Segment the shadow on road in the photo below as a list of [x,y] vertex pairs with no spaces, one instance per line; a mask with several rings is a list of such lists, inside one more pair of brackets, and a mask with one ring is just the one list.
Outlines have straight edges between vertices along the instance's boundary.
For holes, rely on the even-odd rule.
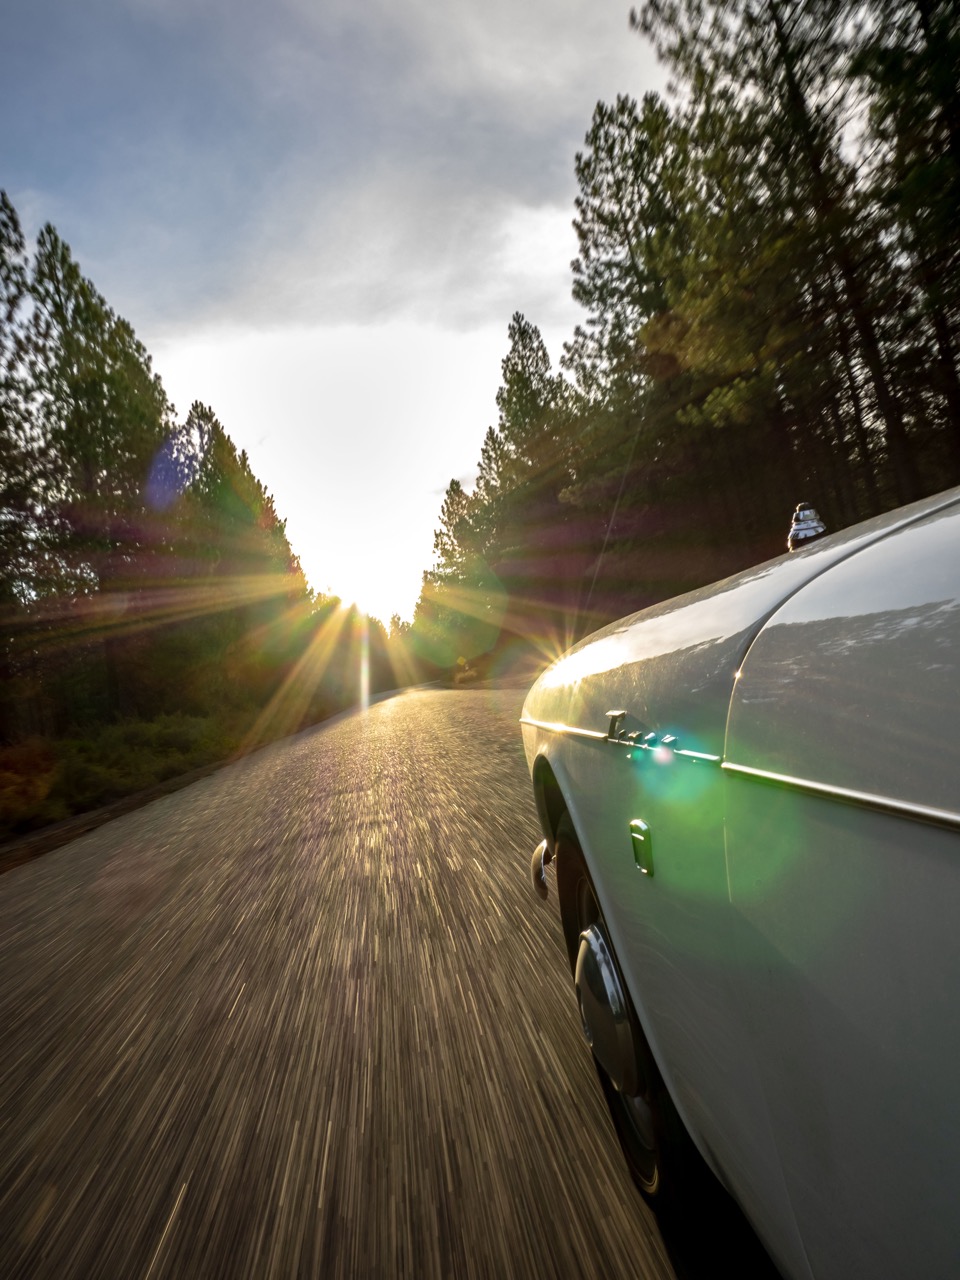
[[781,1280],[780,1274],[739,1207],[718,1184],[707,1191],[672,1221],[658,1221],[663,1243],[678,1280],[714,1280],[721,1274],[744,1280]]

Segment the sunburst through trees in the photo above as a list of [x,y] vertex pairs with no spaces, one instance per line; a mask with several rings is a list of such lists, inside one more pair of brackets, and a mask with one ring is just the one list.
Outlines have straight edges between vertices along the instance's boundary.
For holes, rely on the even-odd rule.
[[213,760],[224,759],[301,728],[399,681],[390,666],[386,633],[377,621],[309,590],[273,502],[210,408],[198,403],[179,421],[141,343],[81,271],[63,240],[47,225],[30,259],[16,213],[5,195],[0,197],[0,837],[101,804]]

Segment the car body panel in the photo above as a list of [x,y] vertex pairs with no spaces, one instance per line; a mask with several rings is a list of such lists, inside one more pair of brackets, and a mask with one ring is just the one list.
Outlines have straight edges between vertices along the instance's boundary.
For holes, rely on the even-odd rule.
[[731,706],[725,754],[731,762],[947,812],[960,812],[960,738],[955,730],[960,719],[960,608],[957,601],[957,550],[960,546],[960,509],[953,507],[935,513],[834,568],[829,575],[807,585],[772,616],[747,655]]
[[[918,782],[897,796],[931,807],[946,804],[958,737],[954,669],[932,674],[934,718],[889,667],[891,639],[901,668],[915,652],[931,670],[955,643],[960,567],[942,548],[956,542],[959,490],[863,524],[726,581],[614,624],[578,646],[540,677],[524,704],[522,735],[532,771],[548,763],[576,827],[624,978],[671,1095],[696,1144],[746,1210],[785,1275],[856,1276],[861,1259],[879,1257],[869,1238],[870,1215],[891,1198],[890,1165],[879,1158],[882,1141],[870,1136],[870,1113],[897,1089],[888,1107],[898,1135],[910,1135],[909,1175],[919,1174],[913,1154],[929,1150],[938,1166],[959,1173],[947,1139],[932,1141],[903,1082],[908,1063],[927,1062],[935,1047],[934,1021],[948,1019],[957,963],[949,947],[949,921],[956,918],[955,833],[924,822],[923,853],[914,870],[903,856],[917,841],[901,834],[899,856],[889,830],[917,826],[909,818],[759,781],[726,766],[780,773],[806,769],[814,781],[855,791],[904,781],[903,744]],[[871,963],[885,932],[904,933],[897,902],[911,903],[911,927],[918,927],[930,891],[943,901],[925,953],[905,969],[895,946]],[[950,981],[928,994],[922,1026],[910,1024],[908,992],[934,956]],[[856,727],[844,710],[846,661],[869,649],[859,690],[849,692],[859,717],[876,694],[886,709]],[[912,1048],[893,1055],[877,1024],[891,991]],[[651,829],[653,875],[644,874],[635,861],[629,823],[640,817]],[[929,1214],[915,1195],[910,1208],[934,1248],[943,1199],[932,1189]],[[871,1052],[881,1054],[875,1085],[849,1101],[849,1091]],[[864,583],[907,583],[899,598],[877,606]],[[870,741],[882,766],[858,762],[855,745]],[[644,746],[644,733],[677,737],[670,750]],[[953,744],[936,765],[921,748],[934,741]],[[808,827],[819,843],[814,857],[802,856]],[[946,1086],[947,1064],[928,1077],[936,1091]],[[843,1171],[844,1152],[851,1145],[861,1154]],[[943,1260],[952,1227],[931,1255]],[[920,559],[925,572],[905,572]],[[611,726],[610,711],[627,713]]]
[[960,1043],[960,645],[960,509],[941,510],[808,584],[771,618],[743,662],[731,706],[725,760],[798,781],[773,788],[752,775],[728,773],[726,825],[728,869],[744,978],[736,987],[758,1043],[757,1057],[795,1209],[817,1275],[853,1277],[886,1274],[960,1275],[960,1244],[953,1221],[960,1178],[960,1096],[955,1085]]
[[960,1274],[955,1196],[960,1179],[960,1122],[956,1092],[957,1001],[960,979],[956,923],[960,916],[957,835],[925,824],[921,840],[910,821],[783,789],[745,787],[730,779],[728,842],[732,908],[736,926],[737,1019],[752,1047],[766,1110],[801,1236],[817,1280],[865,1277],[950,1277]]

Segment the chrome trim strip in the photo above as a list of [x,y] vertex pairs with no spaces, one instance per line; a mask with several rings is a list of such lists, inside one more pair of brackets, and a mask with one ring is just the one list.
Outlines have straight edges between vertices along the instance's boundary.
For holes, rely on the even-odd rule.
[[839,802],[900,816],[951,829],[960,829],[960,813],[917,804],[888,797],[781,774],[724,761],[721,766],[723,770],[744,778],[834,800]]
[[649,743],[624,737],[610,737],[608,732],[597,731],[568,725],[558,722],[546,722],[527,717],[520,717],[520,724],[563,735],[586,738],[596,741],[604,741],[633,750],[656,751],[662,747],[673,752],[674,756],[693,762],[720,763],[721,756],[685,749],[677,749],[656,741]]
[[608,738],[608,733],[601,731],[593,731],[588,729],[570,726],[556,722],[545,722],[526,717],[521,717],[520,724],[556,733],[587,738],[600,741],[616,741]]

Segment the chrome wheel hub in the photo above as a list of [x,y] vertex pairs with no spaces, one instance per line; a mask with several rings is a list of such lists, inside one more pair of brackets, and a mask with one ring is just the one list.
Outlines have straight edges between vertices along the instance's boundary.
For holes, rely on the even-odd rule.
[[575,983],[584,1033],[592,1052],[616,1089],[631,1099],[639,1093],[641,1080],[627,1003],[601,922],[593,923],[581,933],[575,973]]

